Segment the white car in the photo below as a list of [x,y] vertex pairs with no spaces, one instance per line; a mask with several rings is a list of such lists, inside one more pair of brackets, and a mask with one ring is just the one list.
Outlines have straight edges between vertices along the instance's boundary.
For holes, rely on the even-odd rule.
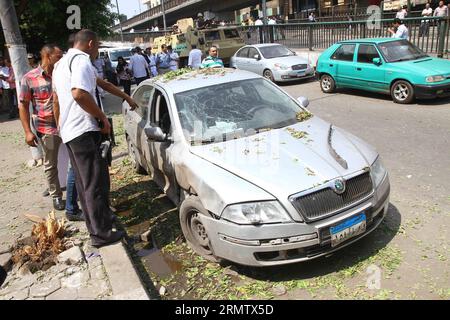
[[258,44],[254,45],[247,45],[237,51],[230,59],[230,66],[233,68],[254,72],[267,78],[274,82],[282,82],[296,80],[304,78],[311,78],[315,76],[314,68],[310,65],[308,60],[297,56],[295,52],[280,44]]
[[101,48],[99,49],[99,53],[100,57],[104,57],[105,53],[108,53],[109,58],[110,58],[113,69],[114,70],[116,69],[118,62],[118,57],[123,57],[129,64],[130,58],[133,54],[132,51],[133,47],[115,47],[113,48]]

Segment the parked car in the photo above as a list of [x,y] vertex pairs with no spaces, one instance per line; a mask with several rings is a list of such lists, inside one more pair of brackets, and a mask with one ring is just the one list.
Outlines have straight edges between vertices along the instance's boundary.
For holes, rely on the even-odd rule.
[[129,61],[131,56],[133,55],[131,47],[115,47],[113,48],[103,48],[99,49],[99,53],[100,57],[103,57],[105,53],[108,53],[113,69],[115,70],[117,66],[118,62],[118,57],[122,56],[128,63]]
[[315,76],[314,68],[309,64],[308,60],[300,57],[283,45],[277,44],[257,44],[255,45],[249,45],[245,46],[236,52],[231,58],[230,63],[230,67],[253,72],[263,76],[275,82],[282,82],[296,80],[303,78],[310,78]]
[[390,186],[388,174],[375,150],[357,137],[313,115],[306,110],[309,101],[305,97],[294,98],[265,78],[246,71],[230,69],[206,69],[189,73],[170,79],[161,78],[146,80],[138,86],[132,96],[139,106],[132,112],[125,101],[123,107],[126,140],[135,170],[141,173],[147,171],[156,183],[179,208],[180,223],[187,242],[197,253],[213,261],[224,259],[251,266],[262,266],[286,264],[316,258],[337,250],[367,235],[381,223],[388,210]]
[[415,98],[422,99],[450,96],[450,60],[431,57],[427,55],[407,40],[392,38],[377,38],[375,39],[363,39],[338,42],[322,53],[318,60],[317,69],[320,79],[320,85],[323,92],[329,93],[334,92],[336,88],[353,88],[390,94],[394,102],[404,104],[412,103]]

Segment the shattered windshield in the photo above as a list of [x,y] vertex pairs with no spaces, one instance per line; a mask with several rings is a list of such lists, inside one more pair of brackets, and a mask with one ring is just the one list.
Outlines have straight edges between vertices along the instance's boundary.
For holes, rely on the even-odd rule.
[[175,99],[181,124],[187,139],[192,143],[196,142],[211,143],[247,136],[260,132],[287,126],[297,122],[296,114],[303,110],[296,102],[275,86],[262,79],[249,79],[201,88],[175,94]]

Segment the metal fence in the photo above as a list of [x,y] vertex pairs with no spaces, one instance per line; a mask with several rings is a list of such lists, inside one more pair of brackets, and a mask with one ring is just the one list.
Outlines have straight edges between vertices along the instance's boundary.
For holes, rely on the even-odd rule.
[[[266,43],[274,42],[283,44],[290,48],[325,49],[339,41],[363,38],[390,37],[392,36],[387,29],[392,26],[393,19],[383,19],[381,20],[373,20],[369,24],[367,20],[361,21],[341,21],[314,23],[294,23],[255,27],[240,27],[239,30],[242,37],[247,44]],[[422,18],[409,18],[403,20],[409,31],[409,40],[427,54],[435,54],[441,57],[449,55],[449,45],[450,31],[448,18],[433,17],[428,19],[426,23]]]

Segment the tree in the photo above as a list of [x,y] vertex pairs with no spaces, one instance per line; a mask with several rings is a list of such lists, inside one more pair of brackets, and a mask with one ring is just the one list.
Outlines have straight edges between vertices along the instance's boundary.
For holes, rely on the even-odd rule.
[[74,5],[78,5],[81,10],[81,27],[90,29],[96,32],[101,37],[105,37],[111,34],[110,26],[113,24],[118,15],[110,11],[111,5],[110,0],[45,0],[41,1],[29,0],[16,0],[15,3],[21,31],[24,41],[27,45],[28,51],[37,53],[45,43],[55,43],[65,48],[69,34],[78,31],[68,29],[66,23],[70,15],[66,11],[69,6]]

